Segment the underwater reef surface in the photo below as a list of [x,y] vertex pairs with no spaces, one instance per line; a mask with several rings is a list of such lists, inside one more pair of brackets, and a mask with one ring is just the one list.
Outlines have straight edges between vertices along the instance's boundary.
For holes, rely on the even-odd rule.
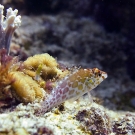
[[59,108],[55,108],[48,112],[43,115],[37,116],[35,114],[35,109],[39,108],[39,104],[38,103],[25,105],[21,104],[16,107],[17,108],[9,112],[9,110],[5,111],[1,114],[0,115],[0,133],[3,135],[11,134],[12,135],[44,135],[42,134],[49,135],[64,135],[62,134],[69,135],[69,134],[76,135],[97,135],[101,134],[106,135],[115,135],[113,134],[122,135],[120,134],[128,135],[135,134],[135,115],[134,113],[126,112],[115,112],[107,109],[102,106],[95,103],[90,104],[89,99],[86,95],[86,97],[80,99],[76,101],[71,103],[67,101],[62,105],[59,106]]
[[111,134],[135,134],[135,117],[134,113],[135,109],[135,84],[130,78],[127,72],[126,61],[128,57],[125,52],[121,49],[129,41],[121,34],[111,34],[105,31],[103,27],[98,24],[92,19],[83,17],[75,19],[72,13],[62,13],[57,15],[26,16],[22,16],[22,26],[16,31],[12,40],[11,54],[15,55],[19,55],[20,59],[23,60],[30,56],[35,54],[48,53],[62,63],[69,65],[82,65],[82,67],[97,67],[102,69],[107,72],[109,77],[97,88],[92,91],[93,99],[95,103],[90,104],[89,99],[86,95],[73,103],[66,102],[58,107],[42,115],[37,116],[35,112],[41,105],[37,103],[34,103],[14,105],[9,108],[8,107],[0,108],[0,133],[2,134],[30,134],[35,135],[46,134],[53,135],[70,134],[77,135],[81,134],[83,135],[102,134],[106,135]]
[[[124,67],[126,56],[123,52],[113,51],[118,49],[116,45],[123,45],[126,40],[122,35],[108,34],[101,26],[96,23],[91,19],[86,18],[74,19],[71,14],[66,13],[55,16],[49,15],[43,15],[39,17],[31,16],[32,17],[22,16],[22,26],[18,29],[16,31],[12,40],[11,49],[11,54],[15,55],[15,51],[19,52],[14,46],[18,46],[19,50],[21,49],[20,57],[21,59],[21,54],[25,54],[27,57],[33,55],[47,52],[53,57],[57,58],[58,62],[66,64],[69,66],[76,65],[82,65],[82,67],[97,67],[103,69],[108,72],[108,78],[98,87],[91,92],[93,97],[94,103],[91,104],[88,97],[85,96],[74,102],[66,102],[58,107],[53,109],[47,113],[37,116],[35,112],[37,109],[41,108],[40,104],[34,103],[14,105],[9,108],[5,107],[0,109],[1,129],[0,128],[1,133],[6,134],[10,133],[15,134],[20,134],[18,133],[35,135],[40,134],[53,134],[60,135],[64,134],[83,135],[105,134],[103,135],[116,134],[135,134],[135,125],[134,121],[135,117],[134,112],[135,105],[134,98],[134,82],[131,81],[126,71],[126,67]],[[1,124],[4,122],[5,124]]]

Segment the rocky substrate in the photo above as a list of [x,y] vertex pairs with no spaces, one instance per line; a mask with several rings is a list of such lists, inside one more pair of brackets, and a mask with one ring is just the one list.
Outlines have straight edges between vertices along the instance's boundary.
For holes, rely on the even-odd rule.
[[42,115],[37,116],[36,111],[36,110],[40,108],[40,104],[38,103],[31,104],[25,105],[21,104],[17,106],[14,110],[15,111],[9,111],[11,112],[6,111],[0,115],[0,134],[3,135],[30,135],[28,134],[35,135],[70,135],[68,134],[77,135],[96,135],[100,134],[107,135],[112,135],[116,134],[118,135],[123,134],[128,135],[135,134],[135,115],[134,113],[126,112],[115,112],[107,109],[102,106],[95,103],[91,103],[89,102],[89,98],[86,96],[76,101],[71,103],[67,101],[62,105]]

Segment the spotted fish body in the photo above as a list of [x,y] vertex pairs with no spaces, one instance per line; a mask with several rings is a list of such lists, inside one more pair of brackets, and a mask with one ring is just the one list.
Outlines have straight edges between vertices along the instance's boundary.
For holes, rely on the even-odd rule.
[[98,70],[100,69],[94,68],[92,69],[79,69],[71,74],[72,75],[67,76],[57,84],[55,88],[53,88],[52,92],[49,94],[48,95],[45,99],[41,104],[42,108],[42,112],[45,112],[58,105],[69,99],[76,98],[76,99],[98,86],[106,77],[107,79],[107,74],[105,72]]

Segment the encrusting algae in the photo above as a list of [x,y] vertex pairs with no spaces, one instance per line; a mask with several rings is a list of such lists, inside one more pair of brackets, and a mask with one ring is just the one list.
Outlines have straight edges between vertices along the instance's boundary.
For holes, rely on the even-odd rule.
[[68,69],[70,68],[62,68],[55,58],[46,53],[42,54],[35,55],[29,58],[23,62],[20,62],[17,57],[12,57],[9,55],[10,45],[11,38],[13,33],[18,26],[20,26],[21,21],[21,17],[17,16],[17,10],[8,9],[8,12],[4,24],[6,24],[6,28],[3,28],[3,10],[4,6],[0,5],[0,15],[1,27],[0,47],[1,50],[0,55],[0,100],[3,101],[7,98],[15,99],[21,102],[26,103],[35,102],[40,102],[41,110],[37,110],[37,114],[44,113],[54,107],[69,99],[76,99],[98,86],[103,80],[107,78],[107,74],[104,72],[96,68],[90,69],[74,68]]

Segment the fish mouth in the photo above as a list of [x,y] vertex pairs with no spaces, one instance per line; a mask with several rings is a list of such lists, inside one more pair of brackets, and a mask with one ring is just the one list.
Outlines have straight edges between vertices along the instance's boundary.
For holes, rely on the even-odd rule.
[[107,73],[103,72],[102,74],[102,78],[105,79],[108,77]]

